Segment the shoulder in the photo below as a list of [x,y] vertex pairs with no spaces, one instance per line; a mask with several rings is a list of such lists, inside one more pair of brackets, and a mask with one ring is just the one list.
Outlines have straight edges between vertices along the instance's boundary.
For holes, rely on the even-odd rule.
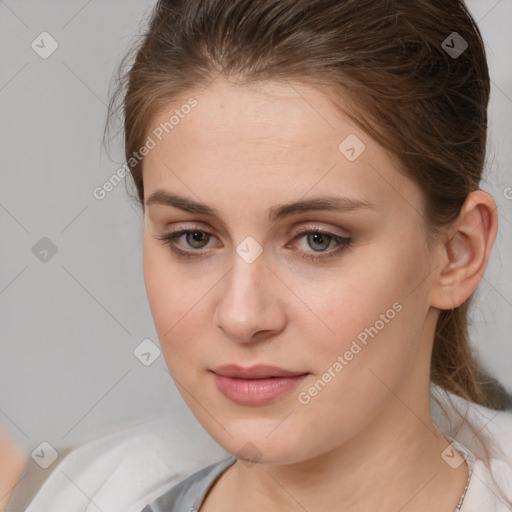
[[[140,512],[144,506],[200,468],[226,456],[226,452],[195,426],[186,429],[178,427],[172,419],[165,417],[154,418],[120,429],[108,435],[103,435],[64,452],[58,449],[60,460],[47,470],[40,469],[32,459],[28,461],[25,472],[26,476],[18,485],[8,505],[8,510],[24,510],[28,512],[69,512],[75,510],[103,510],[111,512]],[[30,476],[34,480],[40,484],[29,485]],[[42,474],[50,471],[48,476]]]
[[433,394],[435,401],[431,402],[434,421],[443,432],[456,441],[471,453],[473,461],[473,469],[464,501],[460,512],[468,512],[486,510],[486,512],[509,512],[512,508],[512,410],[495,410],[472,403],[442,389],[437,386],[433,386]]
[[145,507],[141,512],[173,512],[199,510],[200,507],[207,492],[218,476],[228,467],[236,461],[236,457],[230,455],[230,457],[220,461],[198,471],[179,483]]

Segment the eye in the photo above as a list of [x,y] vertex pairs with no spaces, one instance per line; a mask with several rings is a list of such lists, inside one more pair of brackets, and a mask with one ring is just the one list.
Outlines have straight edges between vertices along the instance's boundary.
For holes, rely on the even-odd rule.
[[[312,227],[306,227],[299,230],[298,234],[292,239],[295,241],[304,238],[309,247],[313,248],[313,252],[301,250],[301,258],[313,260],[319,260],[331,257],[336,255],[350,245],[352,241],[351,239]],[[189,260],[196,257],[201,257],[205,255],[199,250],[205,248],[213,235],[211,233],[198,229],[189,229],[166,234],[161,236],[156,236],[157,239],[168,245],[170,250],[181,258]],[[177,242],[183,236],[186,244],[194,250],[187,250],[183,250]],[[325,251],[334,243],[336,247],[329,251]]]
[[[294,237],[294,240],[304,239],[309,247],[313,248],[313,253],[306,251],[301,251],[302,253],[301,257],[312,260],[320,260],[338,255],[340,252],[349,247],[352,241],[350,238],[345,237],[313,227],[306,227],[299,229],[299,234]],[[334,241],[335,248],[329,251],[324,250],[331,246]]]
[[169,247],[169,249],[180,257],[188,259],[201,255],[197,254],[191,254],[196,251],[187,251],[180,249],[177,243],[177,240],[184,236],[187,243],[194,249],[201,249],[205,247],[204,241],[208,242],[212,235],[205,231],[197,229],[191,230],[182,230],[155,237]]

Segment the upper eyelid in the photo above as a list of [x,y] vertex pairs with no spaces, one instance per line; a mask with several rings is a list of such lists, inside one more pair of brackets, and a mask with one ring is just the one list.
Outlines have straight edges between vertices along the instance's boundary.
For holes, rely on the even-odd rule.
[[[328,228],[324,228],[313,225],[306,225],[299,228],[297,232],[292,235],[292,242],[310,233],[320,233],[331,237],[338,245],[342,242],[336,239],[347,240],[351,240],[351,236],[347,236],[335,233]],[[175,236],[170,242],[174,242],[174,244],[180,246],[177,242],[178,239],[187,234],[197,231],[205,233],[211,237],[219,238],[214,235],[214,234],[207,230],[200,227],[192,227],[188,228],[179,228],[169,232],[164,236]],[[190,248],[185,248],[184,251],[193,252],[199,252],[205,248],[196,249]],[[208,242],[210,242],[209,238]]]
[[[294,239],[298,234],[299,235],[309,232],[320,232],[334,237],[347,238],[351,237],[349,233],[344,234],[340,233],[336,233],[334,228],[323,227],[313,224],[308,225],[301,226],[291,231],[295,231],[292,235]],[[200,225],[192,226],[190,227],[178,225],[180,226],[172,230],[165,233],[170,235],[179,233],[184,234],[190,232],[197,231],[206,233],[217,238],[219,238],[212,232],[212,228],[208,227],[205,228]]]

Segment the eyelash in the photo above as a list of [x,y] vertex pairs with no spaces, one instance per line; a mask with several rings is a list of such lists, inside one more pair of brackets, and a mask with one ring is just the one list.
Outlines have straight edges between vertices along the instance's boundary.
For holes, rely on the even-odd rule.
[[[301,238],[306,235],[320,234],[329,238],[338,243],[338,248],[326,253],[321,252],[321,256],[305,253],[301,257],[308,260],[318,261],[326,259],[337,255],[351,246],[352,239],[344,237],[325,231],[308,227],[300,229],[293,239],[294,241]],[[179,258],[189,260],[193,258],[203,256],[200,254],[193,254],[199,252],[199,250],[193,251],[185,251],[177,247],[175,240],[186,234],[191,234],[195,232],[204,233],[211,235],[209,232],[198,229],[188,229],[166,234],[161,236],[156,236],[156,238],[168,246],[171,251],[176,254]]]

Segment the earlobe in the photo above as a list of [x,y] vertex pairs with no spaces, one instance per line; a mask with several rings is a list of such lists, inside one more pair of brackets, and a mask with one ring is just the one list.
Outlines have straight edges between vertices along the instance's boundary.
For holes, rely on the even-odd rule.
[[431,305],[442,310],[453,309],[464,303],[475,291],[485,272],[497,231],[497,218],[496,205],[492,197],[484,191],[478,190],[471,193],[466,200],[457,219],[447,232],[447,239],[443,244],[434,283],[431,292]]

